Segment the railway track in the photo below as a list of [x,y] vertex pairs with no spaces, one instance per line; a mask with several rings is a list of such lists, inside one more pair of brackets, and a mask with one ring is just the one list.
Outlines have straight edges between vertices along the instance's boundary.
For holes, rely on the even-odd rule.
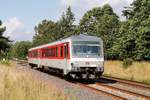
[[138,100],[149,100],[150,98],[150,96],[145,96],[147,95],[140,94],[136,92],[132,92],[128,90],[119,88],[118,87],[114,87],[106,84],[99,83],[95,83],[97,87],[98,86],[108,89],[107,90],[109,91],[106,91],[115,95],[120,96],[126,99],[130,99],[135,100],[133,99]]
[[[115,87],[111,86],[108,84],[101,82],[96,81],[94,84],[86,84],[77,82],[75,82],[79,85],[84,88],[87,88],[91,90],[91,91],[95,91],[97,93],[102,94],[113,97],[114,99],[121,100],[131,99],[134,100],[150,100],[150,96],[145,95],[138,93],[130,91],[131,90],[122,89]],[[109,83],[111,83],[111,81],[114,81],[116,83],[122,84],[124,85],[131,86],[135,88],[145,89],[146,90],[150,91],[150,86],[148,85],[147,85],[137,82],[130,81],[116,78],[111,77],[107,77],[103,76],[101,79],[101,80],[106,81]],[[18,64],[25,66],[27,66],[27,61],[21,60],[22,61],[18,60],[17,59]]]
[[110,96],[117,100],[125,100],[126,98],[119,96],[113,94],[99,89],[91,87],[91,86],[80,83],[77,83],[78,85],[84,88],[90,89],[90,90],[102,95],[103,94],[107,96]]
[[131,92],[121,89],[109,86],[110,85],[106,85],[99,83],[94,84],[90,84],[86,85],[88,84],[77,83],[79,86],[90,89],[91,91],[95,91],[96,93],[103,94],[107,96],[110,96],[117,100],[150,100],[150,97],[143,95],[132,92]]
[[27,60],[23,60],[13,59],[13,61],[14,61],[18,64],[23,66],[27,66],[28,65],[28,61]]
[[126,85],[130,85],[130,86],[139,88],[144,89],[150,90],[150,85],[141,83],[142,82],[139,82],[127,80],[122,79],[113,77],[102,76],[102,79],[108,81],[112,80],[117,82],[118,83]]
[[150,100],[150,96],[145,95],[143,94],[139,94],[141,93],[131,91],[124,88],[124,89],[117,87],[111,86],[108,84],[100,82],[90,83],[87,84],[86,82],[82,82],[78,83],[78,82],[76,83],[82,87],[90,89],[92,91],[94,91],[98,93],[113,97],[114,99],[121,100]]

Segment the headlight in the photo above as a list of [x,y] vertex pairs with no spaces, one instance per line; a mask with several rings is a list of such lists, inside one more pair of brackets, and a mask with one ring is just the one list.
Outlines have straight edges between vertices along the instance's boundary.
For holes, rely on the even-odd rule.
[[104,71],[104,67],[97,67],[96,70],[99,71]]
[[96,69],[97,71],[101,71],[101,67],[97,67]]

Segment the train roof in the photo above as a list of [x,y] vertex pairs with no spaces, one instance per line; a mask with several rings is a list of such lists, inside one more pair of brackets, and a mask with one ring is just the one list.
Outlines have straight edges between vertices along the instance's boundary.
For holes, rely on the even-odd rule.
[[39,46],[29,49],[29,51],[32,50],[45,47],[50,45],[54,45],[54,44],[67,42],[72,41],[102,41],[102,39],[96,36],[92,36],[87,34],[80,34],[78,35],[73,35],[69,37],[65,38],[61,38],[61,39],[54,42],[52,42]]
[[67,38],[65,39],[70,39],[72,41],[102,41],[102,39],[97,37],[98,36],[93,36],[86,34],[82,34],[78,35],[74,35]]

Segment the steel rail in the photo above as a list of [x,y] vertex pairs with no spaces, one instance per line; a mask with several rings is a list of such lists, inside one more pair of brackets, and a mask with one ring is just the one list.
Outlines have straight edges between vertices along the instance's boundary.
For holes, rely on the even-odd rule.
[[133,87],[136,87],[148,90],[150,90],[150,85],[141,83],[141,82],[132,81],[118,78],[112,77],[110,77],[102,76],[102,79],[111,80],[117,81],[119,83],[129,85]]
[[117,100],[126,100],[126,98],[116,95],[112,94],[108,92],[97,89],[89,86],[85,84],[79,83],[77,83],[78,85],[84,88],[90,89],[90,90],[102,95],[102,94],[108,96],[112,97]]
[[96,85],[102,86],[103,87],[108,88],[112,90],[120,91],[120,92],[124,93],[137,97],[139,97],[145,100],[150,100],[150,97],[148,96],[137,93],[125,90],[126,89],[122,89],[115,87],[105,84],[97,82]]

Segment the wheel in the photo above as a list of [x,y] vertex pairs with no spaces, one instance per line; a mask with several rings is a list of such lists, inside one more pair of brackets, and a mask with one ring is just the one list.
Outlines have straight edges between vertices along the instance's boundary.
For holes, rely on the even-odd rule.
[[67,80],[71,80],[72,78],[73,77],[69,74],[65,75],[64,74],[64,78]]
[[33,64],[29,64],[29,65],[32,70],[35,66]]
[[44,67],[43,65],[40,69],[40,71],[44,71]]

